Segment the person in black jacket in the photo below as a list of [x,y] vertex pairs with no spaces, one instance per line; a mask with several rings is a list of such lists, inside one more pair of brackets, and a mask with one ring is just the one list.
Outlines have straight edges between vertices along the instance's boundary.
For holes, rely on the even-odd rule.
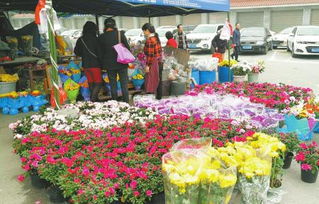
[[103,69],[106,69],[110,81],[112,100],[118,100],[117,85],[117,75],[119,75],[123,98],[124,102],[129,102],[128,83],[128,64],[122,64],[117,62],[117,57],[118,55],[113,46],[119,43],[123,43],[126,48],[130,50],[130,48],[126,37],[122,31],[118,31],[114,18],[109,18],[104,21],[105,28],[104,32],[99,38],[99,42],[102,53],[102,61]]
[[74,53],[82,58],[82,65],[84,69],[84,72],[88,80],[90,90],[91,94],[91,101],[96,102],[98,99],[98,95],[101,88],[103,84],[102,81],[101,69],[101,65],[100,61],[101,53],[98,41],[97,32],[97,27],[95,23],[87,21],[83,28],[82,36],[77,40],[75,48]]
[[222,55],[222,59],[224,58],[224,54],[226,51],[227,44],[227,40],[224,40],[220,39],[221,32],[221,28],[220,30],[218,30],[217,34],[214,38],[212,42],[213,47],[215,48],[215,52],[220,53]]

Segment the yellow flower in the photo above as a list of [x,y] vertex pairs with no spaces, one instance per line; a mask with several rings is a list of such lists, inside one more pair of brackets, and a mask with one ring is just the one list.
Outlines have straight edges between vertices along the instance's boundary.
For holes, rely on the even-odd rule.
[[3,82],[15,82],[19,80],[18,74],[11,75],[9,74],[0,74],[0,81]]
[[236,175],[232,174],[228,174],[226,175],[220,175],[219,179],[220,187],[223,188],[227,188],[235,185],[237,181],[237,179]]

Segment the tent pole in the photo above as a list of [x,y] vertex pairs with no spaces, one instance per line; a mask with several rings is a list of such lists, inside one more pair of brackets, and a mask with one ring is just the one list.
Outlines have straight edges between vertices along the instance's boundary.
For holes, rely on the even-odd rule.
[[[229,40],[227,44],[228,46],[227,45],[228,49],[228,62],[230,63],[231,58],[230,53],[230,48],[231,46],[230,45],[231,41]],[[228,77],[228,81],[231,82],[231,70],[229,67]],[[227,23],[230,22],[230,15],[228,11],[227,14]]]
[[[51,82],[53,86],[52,87],[54,95],[54,99],[56,107],[59,109],[60,109],[60,105],[59,84],[58,72],[57,61],[57,52],[56,48],[54,28],[53,17],[53,9],[52,0],[46,0],[46,6],[48,14],[49,19],[48,20],[48,31],[49,37],[50,57],[52,66],[51,71]],[[50,21],[51,23],[52,26],[50,26]]]
[[95,17],[97,28],[97,32],[99,36],[100,32],[99,26],[100,28],[99,23],[99,16],[97,15],[95,15]]

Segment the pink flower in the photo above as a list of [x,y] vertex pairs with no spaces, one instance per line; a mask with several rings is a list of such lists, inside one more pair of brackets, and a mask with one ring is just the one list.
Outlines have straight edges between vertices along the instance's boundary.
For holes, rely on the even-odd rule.
[[29,171],[30,170],[30,166],[28,164],[22,167],[25,171]]
[[304,149],[308,149],[308,148],[307,144],[303,143],[301,143],[300,146],[300,148]]
[[21,157],[20,159],[22,163],[26,162],[28,160],[24,157]]
[[141,194],[137,191],[133,191],[135,192],[133,193],[135,197],[137,197]]
[[25,176],[23,175],[19,175],[17,178],[19,182],[23,182],[25,180]]
[[88,176],[90,174],[90,170],[86,167],[84,167],[82,173],[84,176]]
[[81,195],[85,192],[84,191],[83,189],[79,189],[77,193],[79,194],[77,195]]
[[302,164],[301,166],[302,170],[303,170],[307,171],[312,169],[312,166],[308,164]]
[[130,187],[134,190],[137,186],[138,182],[137,184],[137,181],[133,180],[130,184]]
[[296,155],[296,157],[295,158],[298,163],[299,161],[302,162],[305,160],[305,156],[304,153],[300,152]]
[[38,166],[38,161],[34,161],[30,164],[34,167],[37,168]]
[[147,196],[150,197],[151,197],[153,193],[152,192],[151,190],[147,190],[146,193]]
[[35,201],[35,204],[41,204],[41,201]]

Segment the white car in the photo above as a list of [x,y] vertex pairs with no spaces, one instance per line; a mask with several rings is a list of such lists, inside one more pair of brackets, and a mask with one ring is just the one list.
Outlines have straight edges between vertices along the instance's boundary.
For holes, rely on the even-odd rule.
[[188,49],[191,50],[196,50],[211,51],[212,53],[214,52],[214,48],[212,45],[212,41],[216,34],[219,29],[223,27],[223,24],[201,24],[197,26],[196,27],[191,33],[187,34]]
[[176,27],[172,26],[162,26],[158,28],[157,27],[156,31],[158,34],[161,42],[161,46],[164,47],[166,46],[168,40],[167,39],[165,34],[169,31],[173,33],[174,29],[176,29]]
[[125,34],[125,36],[126,36],[129,43],[130,44],[141,44],[144,40],[145,42],[145,37],[142,30],[140,29],[132,29],[128,30]]
[[277,48],[282,47],[286,48],[287,46],[287,41],[290,33],[292,32],[293,28],[294,27],[291,27],[287,28],[281,31],[273,36],[273,48]]
[[315,55],[319,56],[319,26],[297,26],[293,28],[292,33],[290,33],[287,42],[288,46],[286,50],[291,51],[292,56],[294,57],[298,55]]

